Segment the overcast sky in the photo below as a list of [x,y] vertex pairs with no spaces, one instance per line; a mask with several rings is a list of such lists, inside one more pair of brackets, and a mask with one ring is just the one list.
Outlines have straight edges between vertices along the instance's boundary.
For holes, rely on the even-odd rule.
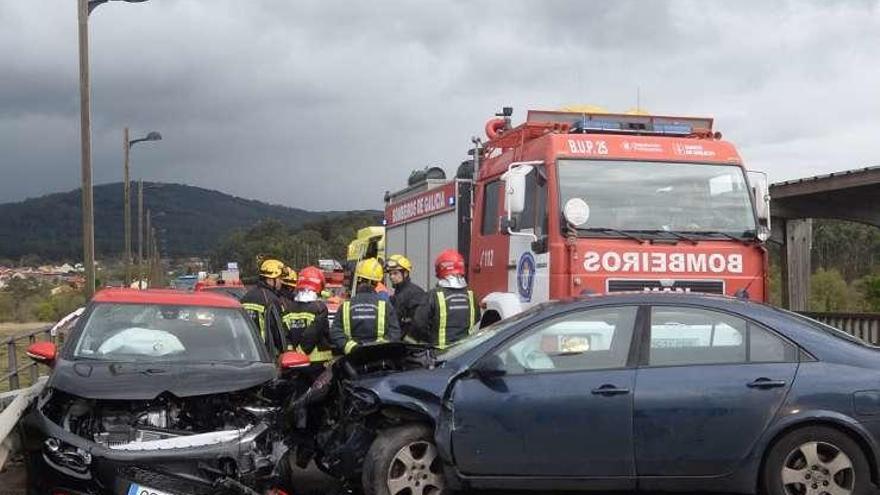
[[[568,104],[595,104],[618,112],[634,107],[639,90],[642,107],[654,113],[715,116],[717,129],[736,144],[748,167],[767,171],[774,181],[880,164],[880,4],[877,0],[791,1],[511,1],[152,0],[139,4],[108,2],[90,16],[94,183],[122,180],[122,127],[130,126],[133,139],[155,129],[166,137],[162,142],[136,144],[132,154],[133,178],[196,185],[269,202],[310,209],[381,208],[383,191],[402,187],[411,169],[440,164],[451,174],[465,155],[469,140],[502,105],[515,107],[514,122],[522,121],[528,108],[556,109]],[[76,0],[0,0],[0,203],[78,187],[80,179]]]

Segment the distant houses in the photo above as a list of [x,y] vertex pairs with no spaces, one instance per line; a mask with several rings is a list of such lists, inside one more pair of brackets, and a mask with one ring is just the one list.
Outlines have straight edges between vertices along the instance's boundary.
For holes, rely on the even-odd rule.
[[43,282],[78,288],[82,287],[84,283],[83,270],[82,264],[78,263],[74,265],[67,263],[60,265],[44,265],[37,267],[8,267],[0,265],[0,290],[6,288],[11,280],[18,279],[34,279]]

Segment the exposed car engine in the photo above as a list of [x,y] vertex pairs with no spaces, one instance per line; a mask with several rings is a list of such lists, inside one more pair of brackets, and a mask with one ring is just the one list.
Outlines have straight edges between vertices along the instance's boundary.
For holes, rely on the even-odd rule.
[[120,448],[132,443],[150,442],[183,436],[203,433],[246,429],[273,412],[275,408],[268,406],[253,392],[192,397],[181,399],[166,393],[151,401],[98,401],[79,398],[60,393],[46,405],[44,411],[48,418],[71,433],[109,448]]

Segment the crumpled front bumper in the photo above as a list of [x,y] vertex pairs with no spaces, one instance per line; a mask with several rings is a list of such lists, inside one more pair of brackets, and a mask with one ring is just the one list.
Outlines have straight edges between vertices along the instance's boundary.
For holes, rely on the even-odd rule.
[[[35,408],[22,421],[25,452],[27,456],[30,488],[37,493],[52,493],[60,489],[76,493],[89,493],[128,494],[132,483],[176,494],[251,493],[246,486],[257,487],[264,483],[273,483],[286,461],[287,447],[276,436],[269,424],[263,422],[242,430],[223,431],[109,448],[75,435],[57,425]],[[73,469],[57,461],[58,457],[47,450],[46,442],[50,438],[51,443],[69,451],[79,460],[86,459],[85,468]]]

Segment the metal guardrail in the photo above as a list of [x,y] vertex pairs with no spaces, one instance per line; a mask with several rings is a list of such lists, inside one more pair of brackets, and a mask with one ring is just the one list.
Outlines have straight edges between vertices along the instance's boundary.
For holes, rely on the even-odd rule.
[[801,312],[799,313],[826,324],[832,326],[874,345],[880,345],[880,313],[853,313]]
[[22,415],[30,403],[42,390],[46,382],[46,376],[36,380],[30,387],[0,394],[0,468],[1,470],[10,456],[18,450],[17,436],[10,434],[14,429]]
[[19,365],[19,358],[24,354],[23,350],[18,346],[21,344],[26,346],[41,340],[46,341],[55,342],[55,338],[51,334],[51,327],[46,327],[29,332],[13,336],[0,341],[0,349],[5,349],[7,353],[5,369],[0,362],[0,372],[5,372],[0,378],[0,383],[8,382],[9,390],[15,390],[21,388],[21,375],[26,371],[28,372],[29,384],[36,383],[39,373],[39,363],[29,361]]

